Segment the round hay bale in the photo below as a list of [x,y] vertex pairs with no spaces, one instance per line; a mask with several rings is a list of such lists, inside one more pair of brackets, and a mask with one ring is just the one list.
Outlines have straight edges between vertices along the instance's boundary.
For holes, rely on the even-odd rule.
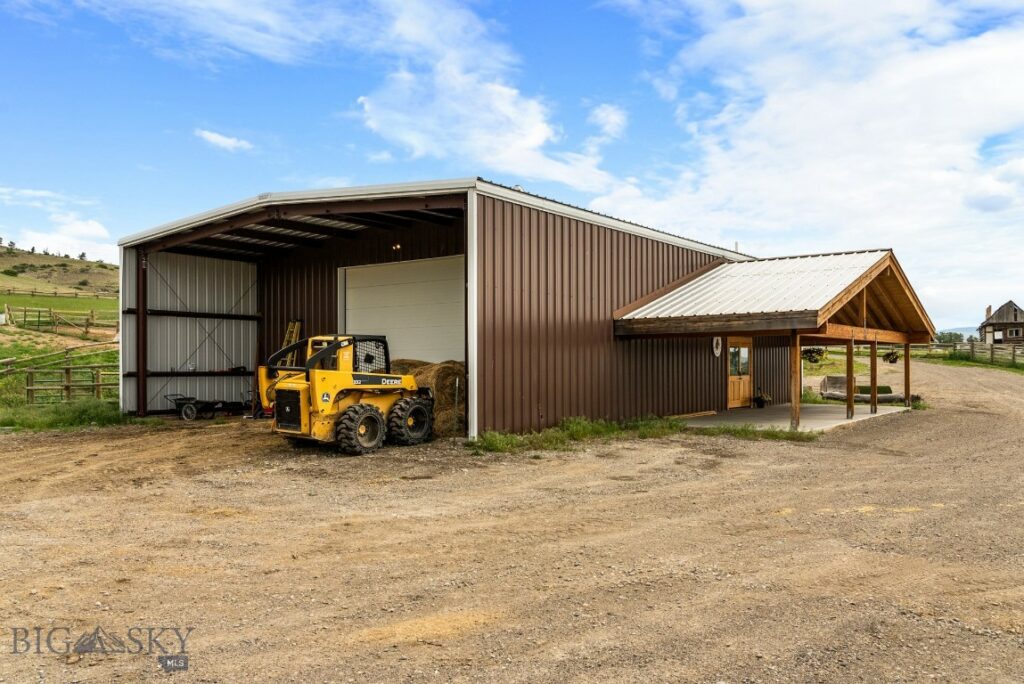
[[430,364],[428,362],[414,359],[395,359],[391,361],[391,372],[395,374],[399,374],[403,375],[412,374],[414,370]]
[[466,400],[467,382],[466,367],[464,363],[455,361],[448,361],[439,363],[421,365],[410,370],[419,387],[431,388],[434,396],[435,436],[442,437],[458,436],[466,434]]

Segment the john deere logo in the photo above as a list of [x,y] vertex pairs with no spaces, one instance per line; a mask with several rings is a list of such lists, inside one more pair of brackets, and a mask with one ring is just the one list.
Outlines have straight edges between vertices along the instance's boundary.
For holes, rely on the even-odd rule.
[[323,392],[321,396],[321,402],[324,403],[329,403],[331,398],[329,392]]

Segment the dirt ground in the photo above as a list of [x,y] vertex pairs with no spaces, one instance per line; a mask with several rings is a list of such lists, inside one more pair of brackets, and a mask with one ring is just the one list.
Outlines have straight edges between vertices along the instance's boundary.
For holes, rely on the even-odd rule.
[[[204,682],[591,681],[797,682],[866,681],[1020,682],[1024,676],[1024,377],[1006,372],[915,363],[916,387],[932,408],[860,423],[805,445],[690,436],[593,444],[579,452],[475,457],[455,442],[387,451],[373,457],[340,458],[318,449],[293,450],[253,422],[0,436],[0,606],[0,679],[5,682],[124,682],[157,679]],[[190,671],[164,674],[148,652],[68,655],[17,653],[14,627],[69,627],[72,640],[98,626],[114,636],[135,627],[189,627]],[[174,653],[175,638],[158,640]]]

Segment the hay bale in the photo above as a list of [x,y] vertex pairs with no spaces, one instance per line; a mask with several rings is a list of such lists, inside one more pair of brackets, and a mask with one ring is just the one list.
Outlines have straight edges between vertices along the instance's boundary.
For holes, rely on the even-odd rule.
[[430,364],[428,362],[414,359],[395,359],[390,362],[392,373],[404,375],[411,374],[417,369]]
[[435,400],[434,412],[435,420],[435,435],[439,437],[460,436],[466,434],[466,399],[467,381],[466,364],[455,361],[446,361],[439,363],[424,363],[411,368],[410,372],[414,377],[418,386],[430,388],[433,392]]

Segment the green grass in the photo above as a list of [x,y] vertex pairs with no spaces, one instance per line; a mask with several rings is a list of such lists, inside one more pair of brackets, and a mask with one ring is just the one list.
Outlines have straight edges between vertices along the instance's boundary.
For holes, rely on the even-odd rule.
[[[804,361],[804,373],[809,376],[840,375],[846,375],[846,357],[845,352],[840,352],[830,351],[828,357],[818,364]],[[854,358],[854,375],[866,374],[870,372],[869,364]]]
[[84,294],[79,297],[60,297],[39,295],[17,294],[7,295],[0,286],[0,308],[5,303],[12,307],[46,308],[61,311],[86,313],[93,309],[105,319],[113,318],[118,310],[118,300],[114,298],[101,298],[91,297]]
[[0,408],[0,427],[30,430],[68,429],[77,427],[123,425],[128,424],[149,424],[154,425],[163,423],[157,418],[141,419],[123,414],[115,403],[92,398],[78,400],[70,403],[35,406],[26,405]]
[[804,389],[801,395],[801,404],[819,405],[822,404],[845,404],[845,401],[841,400],[823,398],[820,394],[821,393],[811,390]]
[[778,429],[759,429],[749,425],[707,428],[687,428],[685,421],[670,417],[649,417],[619,422],[574,417],[563,420],[559,425],[542,431],[521,435],[491,431],[484,432],[476,439],[465,443],[475,454],[490,453],[515,453],[533,450],[569,450],[581,442],[622,438],[647,439],[664,437],[680,433],[722,435],[737,437],[743,439],[762,439],[804,442],[817,439],[817,433],[795,432]]

